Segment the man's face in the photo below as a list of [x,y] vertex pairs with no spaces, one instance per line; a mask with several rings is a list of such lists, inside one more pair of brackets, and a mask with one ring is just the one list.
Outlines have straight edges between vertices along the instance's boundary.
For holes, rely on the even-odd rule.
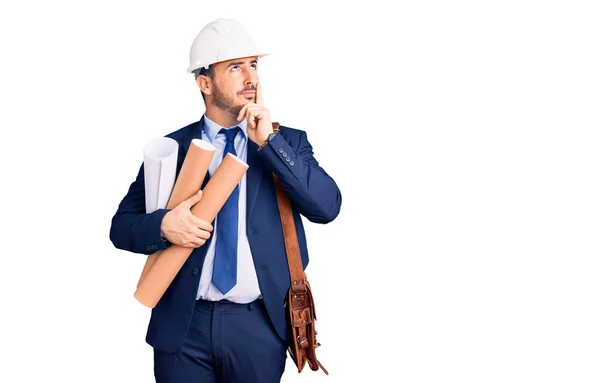
[[250,101],[254,101],[256,93],[256,85],[258,81],[257,64],[257,57],[248,57],[221,62],[214,65],[214,79],[212,80],[213,88],[212,95],[214,104],[221,109],[227,111],[236,116],[244,105]]

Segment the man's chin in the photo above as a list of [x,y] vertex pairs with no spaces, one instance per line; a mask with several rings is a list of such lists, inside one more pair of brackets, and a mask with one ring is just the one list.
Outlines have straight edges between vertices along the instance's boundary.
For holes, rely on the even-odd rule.
[[241,110],[246,103],[243,103],[243,104],[236,106],[231,110],[231,114],[233,115],[237,118]]

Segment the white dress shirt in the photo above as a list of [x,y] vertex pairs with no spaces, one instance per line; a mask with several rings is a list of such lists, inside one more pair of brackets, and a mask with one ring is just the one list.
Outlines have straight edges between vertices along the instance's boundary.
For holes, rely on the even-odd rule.
[[[211,283],[213,270],[218,222],[218,218],[216,219],[211,233],[212,239],[207,250],[197,294],[197,299],[216,301],[225,299],[237,303],[247,303],[262,298],[246,231],[246,174],[244,174],[239,184],[240,191],[238,205],[239,210],[238,227],[237,284],[224,295]],[[218,132],[223,128],[204,115],[204,130],[202,139],[214,145],[215,151],[208,172],[212,176],[221,162],[223,155],[226,139],[224,134]],[[241,123],[228,128],[238,127],[242,130],[235,136],[234,145],[237,157],[247,163],[247,155],[248,139],[246,127],[248,122],[244,119]]]

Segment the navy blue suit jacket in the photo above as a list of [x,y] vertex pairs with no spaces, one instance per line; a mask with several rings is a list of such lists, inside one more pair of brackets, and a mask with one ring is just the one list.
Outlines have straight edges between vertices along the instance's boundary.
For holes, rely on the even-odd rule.
[[[279,212],[276,199],[272,173],[276,174],[289,195],[293,210],[303,267],[307,266],[309,260],[305,233],[300,215],[315,223],[328,223],[338,216],[341,205],[341,194],[335,182],[319,165],[313,154],[313,150],[304,131],[280,126],[280,133],[269,144],[259,151],[255,143],[248,139],[247,202],[247,234],[263,299],[273,326],[281,338],[288,340],[289,331],[284,306],[284,300],[290,285],[290,279]],[[203,264],[209,241],[193,251],[159,302],[152,310],[146,340],[151,346],[165,352],[173,352],[178,349],[187,332],[191,319]],[[146,215],[145,206],[144,173],[142,164],[136,179],[119,205],[111,223],[110,238],[116,248],[136,253],[150,254],[166,248],[160,237],[161,222],[168,210],[161,209]],[[201,138],[203,133],[203,118],[166,136],[178,141],[179,146],[177,170],[178,175],[192,139]],[[204,184],[210,179],[207,173]]]

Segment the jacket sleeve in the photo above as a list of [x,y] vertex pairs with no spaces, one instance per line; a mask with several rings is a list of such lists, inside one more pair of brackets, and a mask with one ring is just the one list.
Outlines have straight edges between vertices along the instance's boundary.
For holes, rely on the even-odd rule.
[[283,136],[281,132],[274,136],[272,140],[258,152],[265,166],[275,173],[290,196],[290,200],[295,209],[310,221],[316,223],[327,223],[332,221],[338,216],[341,206],[342,199],[340,190],[335,182],[319,165],[313,154],[313,149],[307,138],[306,132],[299,130],[298,146],[293,148]]
[[162,240],[160,230],[163,217],[169,211],[166,209],[159,209],[146,215],[145,200],[144,171],[142,164],[136,179],[131,185],[127,193],[121,202],[111,222],[110,233],[110,239],[116,248],[136,253],[146,254],[150,254],[163,249],[167,247]]

